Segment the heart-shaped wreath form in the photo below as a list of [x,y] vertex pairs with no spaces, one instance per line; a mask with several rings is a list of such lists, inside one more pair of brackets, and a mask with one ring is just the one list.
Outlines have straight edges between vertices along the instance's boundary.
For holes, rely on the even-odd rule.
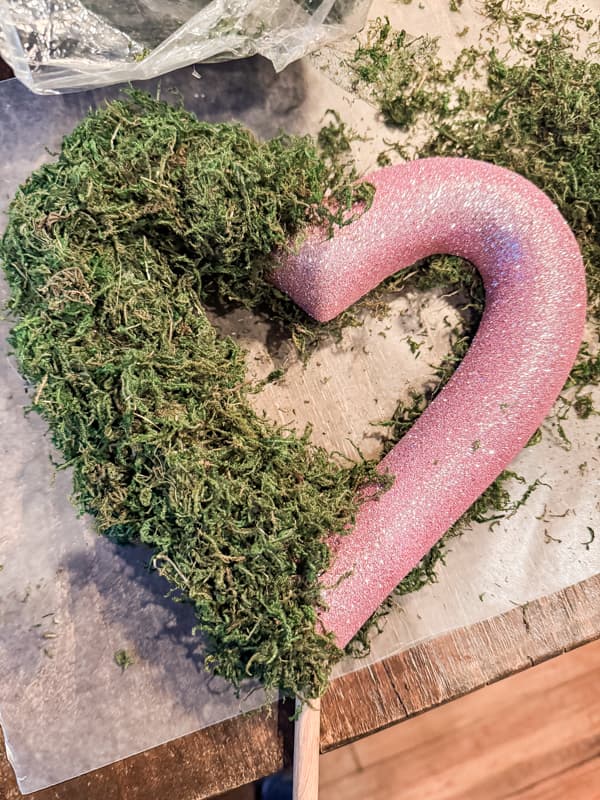
[[[398,477],[388,495],[361,508],[354,535],[343,539],[359,508],[359,490],[378,476],[370,464],[341,469],[325,451],[255,415],[248,401],[243,354],[230,339],[220,339],[201,308],[208,283],[222,295],[238,296],[243,284],[265,287],[256,266],[308,221],[334,223],[325,194],[327,183],[336,178],[341,209],[368,195],[363,187],[345,182],[320,159],[307,140],[283,137],[261,144],[240,127],[201,123],[185,112],[138,95],[89,116],[64,143],[58,161],[36,172],[14,198],[0,252],[12,291],[11,308],[20,318],[11,335],[22,372],[36,385],[33,406],[47,419],[54,440],[74,474],[75,496],[81,508],[95,515],[100,530],[119,540],[140,540],[152,546],[165,576],[195,604],[200,626],[212,642],[214,670],[237,683],[246,673],[296,694],[318,694],[324,687],[330,662],[340,655],[331,635],[322,635],[315,623],[322,596],[318,576],[329,564],[328,534],[335,536],[336,560],[324,579],[331,608],[320,619],[342,644],[393,586],[512,457],[540,421],[563,382],[578,346],[585,309],[582,266],[572,235],[549,200],[519,177],[486,166],[452,161],[421,162],[371,176],[378,189],[372,209],[324,244],[318,231],[276,275],[280,285],[317,318],[330,318],[394,270],[432,252],[454,252],[472,259],[483,272],[488,294],[485,318],[465,362],[437,402],[381,465]],[[335,581],[348,567],[355,572],[348,581]],[[428,495],[420,481],[427,474]]]
[[525,445],[549,411],[564,384],[578,352],[584,329],[586,303],[585,272],[577,242],[555,205],[531,183],[503,168],[466,159],[431,158],[381,170],[366,179],[377,187],[372,206],[363,216],[328,239],[315,230],[300,250],[273,275],[276,283],[317,320],[328,321],[393,273],[428,256],[441,253],[460,256],[476,265],[483,279],[486,296],[485,311],[470,349],[446,387],[381,463],[380,471],[394,476],[393,486],[376,502],[364,503],[352,534],[334,541],[335,562],[322,579],[326,606],[320,618],[326,630],[333,632],[339,645],[343,647],[410,570],[491,483]]

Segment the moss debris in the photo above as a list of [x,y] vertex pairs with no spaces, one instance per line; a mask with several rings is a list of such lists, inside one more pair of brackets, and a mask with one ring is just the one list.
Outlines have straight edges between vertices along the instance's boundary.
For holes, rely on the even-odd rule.
[[116,665],[121,668],[122,673],[136,662],[130,652],[124,649],[120,649],[114,653],[113,659]]

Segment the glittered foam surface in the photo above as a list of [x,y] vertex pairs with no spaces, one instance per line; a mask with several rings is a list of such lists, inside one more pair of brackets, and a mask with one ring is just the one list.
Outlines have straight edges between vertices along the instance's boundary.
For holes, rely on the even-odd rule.
[[352,533],[330,542],[334,556],[330,570],[322,576],[323,598],[328,607],[319,617],[325,629],[332,632],[343,647],[392,590],[522,449],[550,409],[565,382],[582,340],[586,303],[584,269],[576,240],[554,204],[538,188],[515,173],[486,163],[463,159],[431,158],[386,168],[366,177],[377,189],[372,207],[357,220],[328,239],[321,230],[312,230],[296,254],[285,258],[272,280],[318,321],[330,320],[391,274],[431,254],[456,254],[474,263],[483,278],[486,295],[485,313],[470,349],[448,384],[405,436],[381,462],[380,470],[395,476],[394,484],[379,500],[362,504]]

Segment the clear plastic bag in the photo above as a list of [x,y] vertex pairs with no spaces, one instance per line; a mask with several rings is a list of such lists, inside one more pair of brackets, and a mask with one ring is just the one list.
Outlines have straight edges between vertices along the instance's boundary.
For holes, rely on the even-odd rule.
[[44,94],[93,88],[121,82],[149,79],[189,64],[244,57],[259,54],[269,59],[277,71],[334,39],[356,32],[365,21],[370,0],[176,0],[166,3],[158,0],[0,0],[0,53],[19,79],[34,92]]

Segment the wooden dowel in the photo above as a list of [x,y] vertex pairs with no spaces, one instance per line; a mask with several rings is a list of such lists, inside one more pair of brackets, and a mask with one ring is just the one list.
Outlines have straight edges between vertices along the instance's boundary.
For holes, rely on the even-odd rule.
[[[293,770],[293,800],[317,800],[318,796],[320,737],[320,698],[305,704],[295,724],[294,737]],[[299,704],[297,700],[297,708]]]

